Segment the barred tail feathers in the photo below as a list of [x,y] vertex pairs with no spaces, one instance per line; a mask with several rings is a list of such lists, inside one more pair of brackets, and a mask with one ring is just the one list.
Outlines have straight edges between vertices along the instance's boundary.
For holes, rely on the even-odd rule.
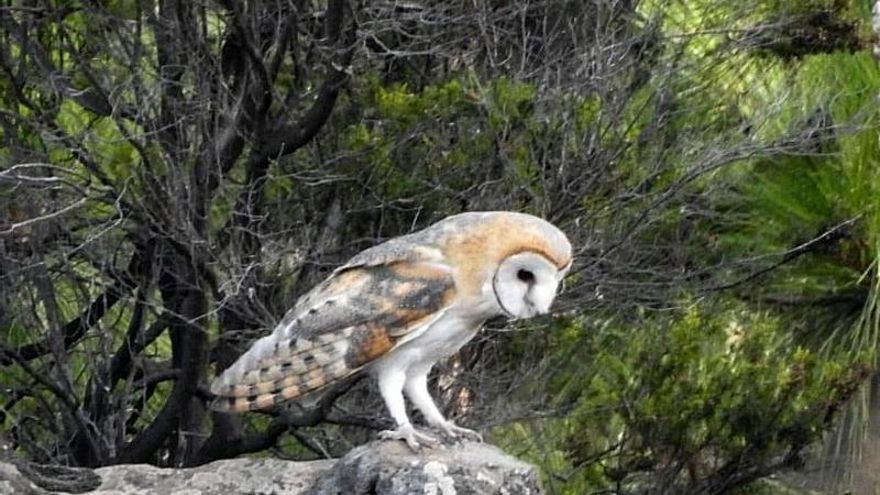
[[211,406],[214,410],[222,412],[241,412],[266,408],[319,389],[357,371],[359,367],[350,367],[346,360],[350,345],[351,327],[335,332],[329,332],[309,339],[301,337],[281,340],[268,336],[261,339],[236,362],[212,383],[211,391],[216,397]]

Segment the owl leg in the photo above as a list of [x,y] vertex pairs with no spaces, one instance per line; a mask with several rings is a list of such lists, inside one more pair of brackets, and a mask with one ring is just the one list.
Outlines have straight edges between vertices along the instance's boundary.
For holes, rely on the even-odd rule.
[[405,372],[401,369],[386,369],[380,371],[377,377],[380,391],[388,409],[397,426],[395,430],[388,430],[380,432],[379,437],[383,439],[404,440],[412,450],[418,450],[422,444],[433,445],[440,443],[436,438],[418,431],[411,424],[406,414],[406,410],[402,391],[406,376]]
[[473,430],[457,426],[451,421],[446,419],[439,410],[430,395],[427,385],[427,377],[430,367],[414,369],[407,375],[405,385],[405,392],[414,405],[421,411],[428,424],[438,428],[450,438],[466,437],[480,442],[484,441],[481,434]]

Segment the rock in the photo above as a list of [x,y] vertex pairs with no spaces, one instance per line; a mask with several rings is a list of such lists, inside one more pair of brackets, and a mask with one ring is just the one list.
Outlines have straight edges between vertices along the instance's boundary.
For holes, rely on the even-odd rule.
[[78,467],[72,467],[57,465],[46,465],[23,461],[14,461],[20,473],[42,489],[49,492],[66,492],[76,494],[90,492],[100,486],[102,481],[99,475],[91,469]]
[[20,473],[16,465],[8,462],[0,462],[0,493],[4,494],[27,495],[40,495],[48,493],[38,487],[29,479]]
[[[218,461],[194,468],[180,469],[159,468],[143,464],[109,466],[96,469],[95,473],[102,479],[97,489],[88,493],[96,495],[169,495],[173,494],[198,495],[228,495],[241,493],[258,494],[303,494],[326,472],[335,464],[334,460],[303,462],[295,462],[269,458],[259,459],[242,458]],[[71,493],[64,491],[45,491],[31,483],[13,464],[0,462],[0,495],[46,495],[52,493]]]
[[87,468],[69,467],[57,465],[43,465],[5,456],[0,459],[0,494],[35,495],[41,495],[52,492],[84,493],[92,490],[100,485],[102,479],[92,470]]
[[241,493],[256,494],[303,494],[327,471],[335,464],[334,460],[303,462],[296,462],[270,458],[241,458],[217,461],[197,467],[176,469],[160,468],[149,465],[123,465],[103,467],[95,470],[104,480],[94,495],[146,495],[150,494],[225,495]]
[[[239,493],[257,494],[326,495],[407,495],[414,494],[437,495],[488,494],[529,495],[542,493],[535,468],[509,456],[496,447],[477,443],[467,443],[412,452],[401,442],[377,441],[358,447],[339,460],[296,462],[270,458],[243,458],[218,461],[194,468],[180,469],[165,469],[147,465],[118,465],[95,469],[102,482],[93,495],[143,494],[228,495]],[[19,495],[43,495],[49,493],[30,482],[13,464],[0,462],[0,493]]]
[[332,469],[321,477],[316,485],[309,491],[309,495],[408,495],[413,494],[436,495],[488,494],[529,495],[542,493],[535,469],[490,445],[477,443],[467,443],[425,450],[414,454],[403,442],[374,442],[354,449],[336,463]]

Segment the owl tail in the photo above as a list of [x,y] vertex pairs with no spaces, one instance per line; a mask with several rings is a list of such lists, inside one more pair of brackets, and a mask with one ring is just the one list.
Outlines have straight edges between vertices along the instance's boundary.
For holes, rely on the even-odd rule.
[[274,334],[261,339],[211,384],[211,392],[216,396],[211,405],[212,409],[219,412],[242,412],[264,409],[318,390],[356,372],[358,367],[350,367],[346,359],[350,345],[351,328],[330,332],[307,339],[301,336],[279,341]]

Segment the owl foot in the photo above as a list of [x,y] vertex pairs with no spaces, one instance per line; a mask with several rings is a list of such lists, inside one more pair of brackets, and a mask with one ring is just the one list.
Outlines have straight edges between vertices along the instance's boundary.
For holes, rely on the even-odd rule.
[[430,435],[418,431],[410,424],[400,425],[396,430],[386,430],[379,433],[379,438],[385,440],[403,440],[414,451],[418,451],[423,446],[433,447],[440,443],[438,439]]
[[438,428],[448,437],[452,439],[464,439],[471,440],[482,443],[483,439],[482,435],[477,431],[455,425],[452,421],[446,421],[445,423],[438,425]]

